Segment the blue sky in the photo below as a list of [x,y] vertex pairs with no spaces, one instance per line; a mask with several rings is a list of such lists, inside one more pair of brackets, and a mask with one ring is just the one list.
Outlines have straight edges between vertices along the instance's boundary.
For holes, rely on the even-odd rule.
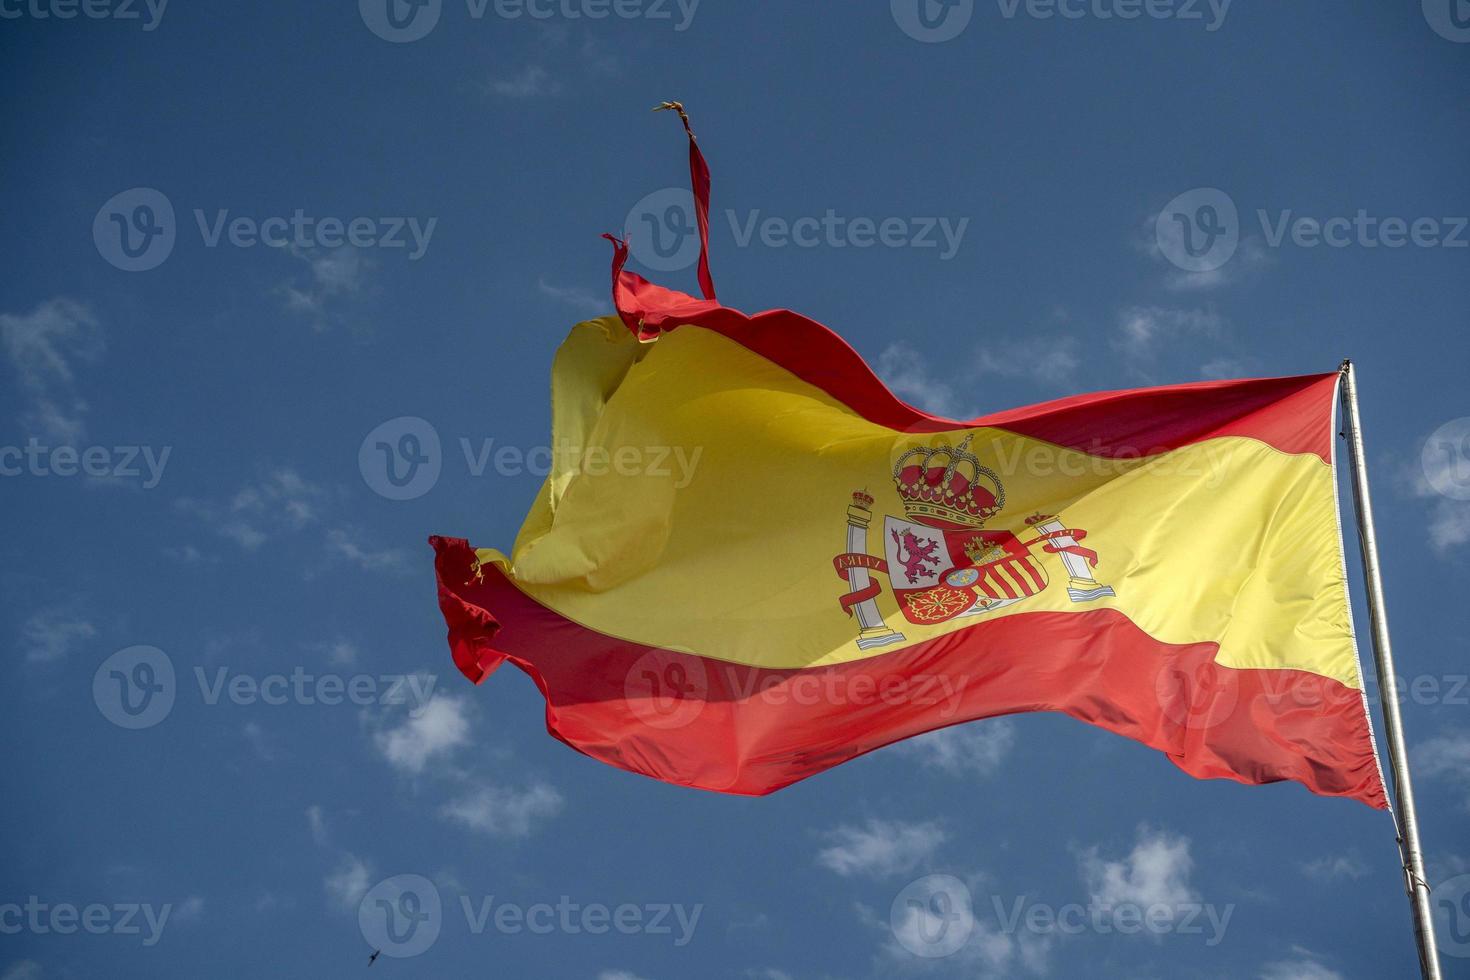
[[[507,547],[538,486],[535,473],[472,463],[487,446],[526,453],[547,441],[549,358],[573,321],[606,311],[607,243],[644,197],[687,185],[683,137],[655,101],[685,100],[714,171],[713,266],[722,301],[747,310],[791,307],[837,328],[907,400],[944,413],[975,414],[1080,391],[1217,377],[1330,372],[1345,355],[1357,360],[1400,674],[1420,682],[1405,706],[1432,877],[1449,899],[1447,976],[1470,976],[1470,729],[1470,616],[1463,596],[1470,531],[1470,400],[1466,397],[1470,28],[1462,4],[1010,2],[806,5],[651,0],[397,4],[392,22],[383,1],[253,5],[143,4],[2,0],[1,210],[8,274],[0,279],[1,634],[7,659],[0,978],[347,976],[369,967],[359,912],[408,882],[441,902],[433,941],[413,958],[384,955],[372,973],[589,978],[1146,977],[1327,980],[1411,975],[1414,956],[1388,816],[1300,789],[1191,781],[1153,751],[1057,716],[988,721],[873,754],[765,799],[728,798],[664,785],[592,762],[545,736],[535,687],[511,670],[474,689],[449,664],[424,536],[440,532]],[[438,478],[401,501],[358,459],[365,436],[422,418],[440,442]],[[918,957],[908,897],[969,894],[964,944],[947,957]],[[1126,935],[1111,918],[1046,929],[1045,915],[1098,904],[1200,908],[1199,926]],[[154,684],[175,683],[139,716],[120,706],[116,676]],[[648,274],[692,290],[689,266]]]

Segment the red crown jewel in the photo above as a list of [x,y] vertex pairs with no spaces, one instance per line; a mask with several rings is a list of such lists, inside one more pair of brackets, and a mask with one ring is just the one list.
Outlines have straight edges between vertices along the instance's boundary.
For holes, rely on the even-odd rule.
[[895,463],[893,474],[899,496],[909,518],[917,523],[940,528],[979,528],[1005,506],[1005,491],[997,475],[967,450],[972,437],[968,436],[959,446],[916,447],[902,454]]

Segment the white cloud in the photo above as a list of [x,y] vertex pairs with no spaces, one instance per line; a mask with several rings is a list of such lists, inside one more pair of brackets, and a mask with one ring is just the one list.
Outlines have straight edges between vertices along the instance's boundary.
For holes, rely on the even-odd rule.
[[61,443],[74,444],[84,436],[88,405],[80,395],[75,370],[77,361],[94,361],[101,355],[103,344],[98,322],[86,305],[65,298],[57,298],[42,303],[28,314],[0,314],[0,341],[29,403],[21,421],[46,437]]
[[1319,858],[1301,865],[1303,874],[1310,878],[1321,881],[1332,881],[1344,879],[1355,880],[1368,875],[1369,869],[1365,863],[1355,855],[1338,855]]
[[945,841],[947,836],[939,825],[933,822],[908,823],[871,819],[862,828],[848,825],[839,826],[826,835],[833,843],[817,853],[817,863],[843,876],[861,875],[878,878],[909,872],[931,860],[937,848]]
[[1114,343],[1127,356],[1142,359],[1153,359],[1164,345],[1179,339],[1217,338],[1223,335],[1226,321],[1214,310],[1171,308],[1152,306],[1134,306],[1122,310],[1118,316],[1118,333]]
[[[1139,235],[1135,242],[1139,249],[1159,263],[1165,270],[1164,286],[1167,290],[1177,293],[1200,293],[1244,281],[1267,267],[1273,261],[1264,241],[1252,236],[1242,236],[1232,257],[1223,265],[1216,269],[1203,272],[1191,272],[1178,268],[1161,249],[1157,231],[1158,214],[1151,214],[1142,222]],[[1179,232],[1171,230],[1171,247],[1177,254],[1184,246]]]
[[248,721],[242,728],[242,734],[262,761],[270,761],[273,757],[269,742],[269,738],[262,725],[255,721]]
[[314,330],[325,330],[329,322],[329,307],[333,300],[361,295],[369,288],[369,276],[375,265],[360,249],[349,244],[330,250],[303,250],[292,247],[291,254],[306,264],[309,277],[305,283],[289,282],[281,287],[287,310],[312,318]]
[[1440,554],[1449,554],[1470,542],[1470,500],[1461,500],[1442,495],[1434,486],[1453,487],[1464,485],[1466,460],[1461,452],[1426,452],[1421,450],[1410,464],[1402,469],[1399,482],[1406,487],[1412,496],[1433,501],[1427,526],[1431,544]]
[[1436,503],[1428,526],[1431,545],[1442,554],[1450,554],[1470,541],[1470,502],[1445,499]]
[[36,611],[22,626],[21,637],[27,660],[33,662],[52,662],[65,658],[79,645],[95,637],[98,631],[90,621],[67,607],[52,607]]
[[307,527],[320,519],[320,509],[328,494],[323,488],[306,480],[290,468],[277,468],[260,480],[242,487],[227,500],[210,501],[187,497],[178,499],[177,506],[183,511],[197,516],[221,536],[234,542],[245,551],[254,551],[273,536]]
[[597,980],[646,980],[646,978],[641,977],[631,972],[623,970],[603,970],[597,974]]
[[1065,335],[1056,335],[1051,337],[1037,336],[1027,337],[1005,345],[1003,349],[983,348],[976,354],[976,368],[979,373],[1008,377],[1026,378],[1041,384],[1053,386],[1066,384],[1072,380],[1081,364],[1077,338]]
[[1319,963],[1307,951],[1298,949],[1299,957],[1291,959],[1276,961],[1266,964],[1259,975],[1259,980],[1345,980],[1342,974]]
[[1000,718],[972,722],[940,729],[896,743],[891,750],[896,754],[916,758],[923,766],[955,776],[969,774],[986,776],[995,772],[1014,746],[1016,739],[1016,724],[1008,719]]
[[408,560],[405,553],[398,549],[376,549],[364,543],[361,532],[354,528],[332,528],[327,533],[327,548],[330,553],[365,569],[383,571],[399,571],[408,569]]
[[323,884],[328,897],[341,908],[348,911],[355,910],[370,887],[370,871],[366,863],[352,854],[345,854],[336,869],[325,877]]
[[[876,964],[879,975],[939,973],[948,976],[963,976],[980,980],[1012,980],[1023,973],[1041,976],[1047,973],[1052,937],[1023,932],[1008,934],[997,924],[975,914],[973,895],[983,893],[980,876],[973,876],[968,883],[972,901],[964,901],[964,895],[945,891],[946,902],[941,905],[920,895],[884,920],[860,905],[859,914],[871,927],[888,930],[889,938],[880,948]],[[968,935],[961,947],[947,956],[930,958],[917,957],[913,951],[931,947],[936,936],[944,936],[952,929]]]
[[589,291],[578,287],[561,287],[550,284],[544,278],[538,278],[537,287],[542,294],[583,314],[594,315],[608,313],[611,301],[606,297],[596,295]]
[[197,921],[203,917],[205,905],[204,898],[196,895],[187,897],[184,901],[175,906],[172,912],[170,921],[182,923]]
[[522,838],[530,835],[541,821],[554,816],[563,808],[563,798],[553,787],[538,783],[523,791],[504,787],[482,786],[467,796],[454,800],[441,808],[441,814],[452,821],[490,836],[506,838]]
[[1252,369],[1245,360],[1231,357],[1217,357],[1205,362],[1200,369],[1201,377],[1207,380],[1228,380],[1249,377],[1252,373]]
[[[1415,773],[1424,779],[1435,779],[1440,780],[1460,791],[1470,791],[1470,734],[1456,732],[1431,738],[1415,747],[1411,752]],[[1470,808],[1470,798],[1467,798],[1467,808]]]
[[315,843],[321,846],[325,846],[329,843],[329,839],[326,822],[323,811],[320,805],[313,804],[306,809],[305,813],[312,837]]
[[431,698],[416,716],[408,716],[398,727],[375,733],[374,742],[386,761],[397,770],[413,775],[421,773],[430,761],[449,755],[457,748],[468,743],[470,730],[467,700],[442,695]]
[[975,417],[978,413],[970,406],[962,403],[951,386],[938,378],[931,370],[921,354],[905,344],[897,343],[890,346],[881,353],[877,365],[877,373],[896,395],[924,411],[949,418],[964,419]]
[[512,99],[525,99],[558,94],[561,90],[561,84],[553,79],[545,69],[536,65],[529,65],[514,76],[501,79],[493,79],[486,84],[486,91],[500,97]]
[[335,665],[350,665],[357,662],[359,653],[355,644],[348,639],[339,638],[335,640],[315,645],[315,649],[324,652],[329,662]]
[[42,980],[43,972],[39,963],[28,959],[14,962],[0,976],[0,980]]
[[1129,904],[1143,908],[1160,905],[1176,910],[1196,904],[1200,899],[1189,883],[1193,865],[1189,840],[1165,831],[1156,831],[1140,826],[1132,852],[1120,860],[1104,860],[1096,847],[1083,851],[1080,861],[1080,873],[1090,891],[1093,904],[1107,909]]

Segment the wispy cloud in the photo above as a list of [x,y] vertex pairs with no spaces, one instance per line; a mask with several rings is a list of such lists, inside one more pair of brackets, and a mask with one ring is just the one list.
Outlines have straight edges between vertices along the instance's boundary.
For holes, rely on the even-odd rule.
[[44,974],[41,965],[33,960],[27,959],[11,963],[0,976],[0,980],[43,980]]
[[170,921],[180,923],[188,923],[200,921],[204,917],[205,901],[201,896],[193,895],[188,897],[183,901],[175,905],[171,914]]
[[816,859],[818,864],[845,877],[860,876],[879,878],[910,872],[931,860],[938,847],[948,838],[937,822],[907,822],[871,819],[861,826],[842,825],[825,835],[832,843],[818,852]]
[[1356,880],[1367,875],[1369,870],[1366,864],[1354,854],[1327,856],[1302,863],[1301,868],[1304,875],[1317,881]]
[[328,530],[326,540],[329,553],[368,570],[391,571],[407,571],[409,563],[408,557],[402,550],[375,548],[365,543],[362,532],[354,528],[333,528]]
[[1291,958],[1271,962],[1262,967],[1258,980],[1344,980],[1343,974],[1322,964],[1314,953],[1299,947],[1293,947]]
[[975,366],[978,373],[1017,378],[1024,378],[1048,386],[1063,385],[1073,380],[1081,363],[1077,339],[1069,335],[1057,334],[1046,336],[1034,336],[1007,343],[1002,352],[992,348],[981,348],[976,355]]
[[971,774],[984,776],[995,772],[1016,743],[1016,724],[1008,719],[1001,718],[967,723],[937,730],[896,743],[888,751],[918,760],[922,766],[955,776]]
[[979,414],[973,407],[961,399],[950,384],[941,379],[930,367],[925,357],[916,350],[903,343],[896,343],[884,350],[878,359],[877,372],[895,394],[924,411],[937,415],[958,419],[967,419]]
[[286,531],[299,530],[317,522],[327,494],[323,488],[306,480],[290,468],[279,468],[269,473],[262,479],[242,487],[226,500],[203,500],[186,496],[176,501],[179,508],[198,517],[209,525],[215,533],[233,542],[246,551],[255,551],[270,538]]
[[529,836],[541,821],[553,817],[561,811],[564,802],[561,794],[548,785],[537,783],[523,790],[482,784],[468,795],[455,799],[441,808],[441,814],[451,821],[478,832],[494,837],[515,839]]
[[548,71],[539,65],[529,65],[514,75],[488,81],[485,86],[487,92],[499,97],[516,100],[558,95],[562,88],[560,82],[552,78]]
[[587,290],[576,287],[561,287],[550,284],[543,278],[538,278],[538,290],[544,295],[583,314],[592,315],[607,313],[610,306],[610,298],[596,295]]
[[355,910],[370,887],[371,872],[367,863],[353,854],[344,854],[334,870],[325,877],[323,883],[324,889],[331,902],[343,911],[351,911]]
[[313,841],[320,846],[327,846],[330,842],[325,815],[321,806],[314,804],[307,808],[305,812],[308,825]]
[[371,272],[376,264],[360,249],[350,244],[327,250],[305,250],[292,247],[291,254],[307,266],[305,276],[294,278],[280,286],[287,310],[310,319],[314,330],[325,330],[331,323],[331,304],[336,300],[360,296],[369,289]]
[[90,620],[71,606],[55,606],[36,611],[23,624],[21,630],[21,643],[28,661],[35,663],[54,662],[67,657],[74,649],[97,636],[97,629]]
[[1225,319],[1213,310],[1202,308],[1173,308],[1154,306],[1133,306],[1119,312],[1115,346],[1125,355],[1133,359],[1150,360],[1158,356],[1166,345],[1181,340],[1216,339],[1223,335],[1226,325]]
[[28,404],[21,419],[24,425],[57,442],[73,444],[84,437],[88,405],[80,394],[76,371],[77,362],[95,362],[103,351],[103,340],[98,321],[87,306],[68,298],[56,298],[40,304],[28,314],[0,314],[0,341]]
[[1439,780],[1458,791],[1466,793],[1465,807],[1470,810],[1470,733],[1452,732],[1429,739],[1417,746],[1411,752],[1417,774],[1425,780]]
[[[1433,452],[1421,450],[1408,465],[1401,470],[1399,482],[1412,497],[1431,501],[1427,530],[1430,542],[1435,551],[1443,555],[1457,554],[1463,546],[1470,543],[1470,499],[1456,499],[1467,494],[1446,495],[1435,487],[1458,488],[1470,487],[1470,461],[1460,445],[1441,445]],[[1437,431],[1429,439],[1440,437]]]

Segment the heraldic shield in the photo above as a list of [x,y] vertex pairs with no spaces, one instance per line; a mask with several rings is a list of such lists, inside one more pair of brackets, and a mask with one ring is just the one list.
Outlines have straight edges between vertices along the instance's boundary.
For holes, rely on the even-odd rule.
[[1059,555],[1069,577],[1068,592],[1072,602],[1087,602],[1116,593],[1092,577],[1099,556],[1080,544],[1087,532],[1067,527],[1053,515],[1035,514],[1025,520],[1024,540],[1011,530],[984,527],[1006,507],[1005,489],[998,475],[969,451],[969,436],[959,446],[915,447],[898,456],[892,475],[906,515],[885,515],[882,524],[883,557],[867,553],[873,497],[862,490],[854,493],[848,511],[848,550],[833,560],[838,573],[849,584],[849,592],[840,597],[840,606],[859,623],[858,645],[863,649],[903,641],[905,637],[887,626],[876,604],[882,589],[871,572],[887,574],[897,606],[909,623],[931,625],[986,614],[1020,603],[1048,588],[1047,568],[1037,552]]

